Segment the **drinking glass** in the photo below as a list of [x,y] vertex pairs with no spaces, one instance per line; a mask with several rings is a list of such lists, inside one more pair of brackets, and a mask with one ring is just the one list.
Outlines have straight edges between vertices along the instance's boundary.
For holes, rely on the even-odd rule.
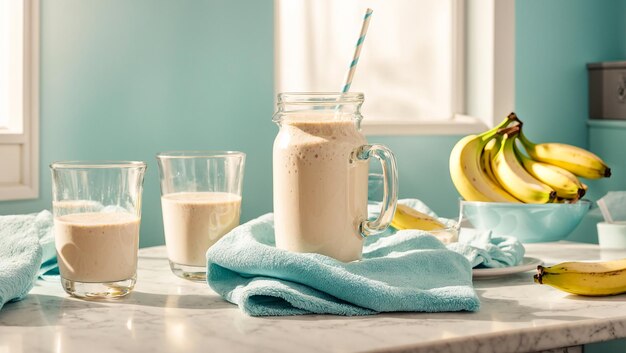
[[179,277],[195,281],[206,281],[206,253],[210,246],[239,224],[240,216],[242,187],[245,158],[245,153],[234,151],[174,151],[159,153],[157,157],[159,167],[164,231],[168,258],[172,272]]
[[126,296],[134,287],[136,280],[142,188],[146,166],[145,162],[127,161],[70,161],[51,163],[55,242],[62,285],[65,291],[70,295],[81,298],[114,298]]

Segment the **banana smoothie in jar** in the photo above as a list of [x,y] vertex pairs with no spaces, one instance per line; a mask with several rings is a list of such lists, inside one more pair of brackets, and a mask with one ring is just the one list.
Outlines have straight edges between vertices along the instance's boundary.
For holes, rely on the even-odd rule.
[[[364,96],[359,93],[284,93],[279,95],[278,110],[273,119],[281,127],[274,142],[273,157],[274,213],[276,242],[277,248],[298,252],[324,254],[345,262],[361,259],[363,236],[379,233],[386,229],[393,215],[397,198],[395,159],[386,147],[378,145],[369,145],[360,131],[361,116],[359,111]],[[367,222],[368,171],[370,155],[379,158],[383,164],[385,179],[385,193],[383,197],[383,211],[378,220]]]

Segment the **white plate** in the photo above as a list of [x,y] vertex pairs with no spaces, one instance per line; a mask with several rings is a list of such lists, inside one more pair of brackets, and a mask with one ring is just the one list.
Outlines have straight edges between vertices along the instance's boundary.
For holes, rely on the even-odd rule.
[[482,277],[488,277],[503,276],[536,269],[537,266],[542,264],[544,262],[540,259],[529,257],[524,257],[522,261],[519,265],[510,267],[498,268],[481,268],[473,269],[473,278]]

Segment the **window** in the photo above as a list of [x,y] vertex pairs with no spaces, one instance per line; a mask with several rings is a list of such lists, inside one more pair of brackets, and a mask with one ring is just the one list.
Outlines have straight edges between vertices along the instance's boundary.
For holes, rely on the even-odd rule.
[[374,0],[275,0],[276,91],[337,91],[341,88],[354,48],[365,8],[372,7],[374,12],[351,90],[365,92],[363,131],[369,135],[432,134],[456,134],[480,131],[513,109],[514,0],[488,0],[477,2],[462,0],[387,0],[383,2]]
[[38,0],[1,0],[0,5],[0,200],[8,200],[38,198],[38,35]]

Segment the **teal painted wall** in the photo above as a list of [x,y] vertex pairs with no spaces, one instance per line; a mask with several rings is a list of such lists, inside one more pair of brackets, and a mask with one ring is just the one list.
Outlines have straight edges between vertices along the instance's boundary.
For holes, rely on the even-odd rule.
[[554,1],[524,0],[516,2],[516,83],[516,110],[521,119],[526,122],[525,130],[529,138],[542,142],[552,141],[569,143],[587,148],[588,93],[586,64],[590,62],[621,60],[626,59],[626,1],[622,0],[595,1],[591,0],[558,0]]
[[[148,161],[149,166],[145,186],[141,247],[163,243],[157,172],[154,153],[174,149],[238,149],[248,154],[244,187],[243,220],[271,211],[271,146],[276,130],[270,120],[273,110],[273,1],[222,0],[173,2],[163,0],[105,1],[55,0],[42,2],[41,71],[41,199],[0,203],[0,214],[32,212],[50,206],[50,179],[47,164],[58,159],[135,159]],[[618,59],[626,57],[625,0],[558,0],[552,1],[527,0],[516,2],[516,110],[525,121],[528,135],[538,141],[559,141],[587,146],[586,62]],[[420,197],[442,216],[456,217],[458,196],[448,176],[448,155],[459,136],[372,137],[368,140],[386,144],[394,150],[399,160],[401,197]]]
[[141,235],[141,247],[164,243],[160,208],[158,178],[155,154],[160,151],[178,149],[233,149],[248,153],[243,195],[243,219],[249,219],[271,209],[271,146],[276,130],[271,120],[273,109],[273,9],[271,0],[258,1],[228,0],[217,1],[121,0],[94,1],[72,0],[41,1],[41,184],[39,200],[0,203],[0,214],[25,213],[51,207],[51,196],[49,162],[56,160],[79,159],[130,159],[147,161]]
[[395,137],[383,136],[370,136],[367,141],[384,144],[391,148],[397,158],[399,174],[399,198],[419,198],[432,208],[438,215],[453,218],[458,216],[458,204],[459,196],[449,176],[449,155],[452,149],[461,136],[401,136]]

